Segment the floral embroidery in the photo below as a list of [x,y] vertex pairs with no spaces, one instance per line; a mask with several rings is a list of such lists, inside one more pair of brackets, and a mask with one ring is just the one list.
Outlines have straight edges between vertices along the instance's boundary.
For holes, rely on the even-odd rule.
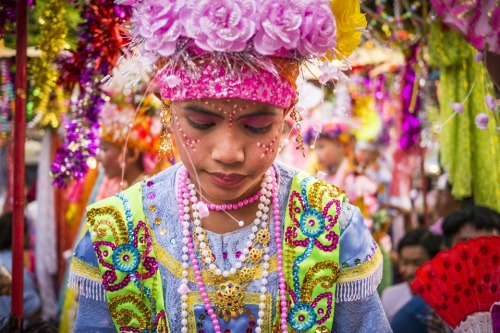
[[289,296],[290,308],[287,320],[293,331],[306,331],[314,327],[318,330],[332,327],[336,282],[340,273],[338,262],[339,258],[339,241],[340,227],[338,222],[345,194],[337,188],[313,176],[299,176],[300,183],[294,182],[288,203],[288,214],[285,220],[284,245],[285,252],[284,256],[287,282],[287,291]]
[[[153,249],[150,231],[145,221],[144,213],[141,208],[134,217],[131,205],[125,193],[120,193],[115,196],[92,206],[87,215],[87,221],[93,234],[93,246],[96,253],[111,316],[118,331],[137,332],[145,331],[152,332],[169,332],[168,323],[164,309],[163,294],[158,268],[158,264]],[[142,193],[134,186],[126,192],[142,197]]]

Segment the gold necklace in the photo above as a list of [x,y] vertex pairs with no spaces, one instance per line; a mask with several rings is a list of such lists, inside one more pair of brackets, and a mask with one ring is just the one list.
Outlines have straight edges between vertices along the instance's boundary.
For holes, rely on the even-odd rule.
[[[203,280],[213,285],[216,290],[217,296],[214,302],[217,308],[217,315],[225,321],[238,317],[244,312],[245,296],[245,289],[255,276],[258,264],[262,259],[265,254],[265,250],[270,242],[270,234],[267,227],[258,231],[244,262],[242,264],[241,268],[237,270],[235,274],[225,277],[222,275],[217,275],[214,271],[209,269],[207,264],[204,260],[200,260],[203,266],[202,275]],[[199,250],[201,241],[205,242],[206,246],[203,250],[207,252],[206,258],[211,258],[215,265],[215,257],[210,247],[206,233],[203,228],[197,236],[193,233],[193,237]]]

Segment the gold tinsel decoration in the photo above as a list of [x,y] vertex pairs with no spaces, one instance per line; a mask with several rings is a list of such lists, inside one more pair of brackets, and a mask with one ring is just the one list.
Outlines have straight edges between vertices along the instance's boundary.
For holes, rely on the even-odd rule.
[[48,105],[52,94],[55,90],[57,81],[59,76],[59,72],[53,64],[57,57],[59,52],[64,48],[66,44],[65,40],[68,30],[64,19],[66,14],[66,0],[48,0],[38,2],[38,21],[40,25],[40,41],[39,48],[42,52],[41,57],[32,59],[31,75],[34,83],[33,95],[34,109],[34,115],[42,114],[40,125],[55,128],[59,126],[59,114],[60,108],[48,110]]

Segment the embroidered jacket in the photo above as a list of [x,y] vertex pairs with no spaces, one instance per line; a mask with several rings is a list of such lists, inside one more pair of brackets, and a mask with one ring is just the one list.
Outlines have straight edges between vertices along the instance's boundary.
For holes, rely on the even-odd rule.
[[[122,331],[140,331],[146,329],[175,332],[180,332],[180,300],[177,291],[180,284],[182,268],[178,259],[182,254],[182,230],[179,222],[175,194],[175,178],[178,168],[174,167],[111,199],[107,199],[89,207],[87,219],[93,235],[87,234],[77,248],[72,265],[71,285],[79,285],[83,297],[102,306],[105,289],[109,311],[102,314],[106,319],[106,326],[111,332],[109,313],[113,319],[115,328]],[[343,318],[341,308],[364,303],[368,311],[364,315],[374,320],[371,324],[362,319],[356,324],[382,332],[390,331],[374,291],[380,279],[381,269],[380,253],[365,227],[357,209],[345,202],[341,191],[311,176],[277,165],[279,177],[279,194],[284,238],[285,268],[289,305],[289,331],[306,332],[330,332]],[[222,331],[241,332],[252,332],[258,311],[261,271],[258,267],[254,281],[249,284],[244,295],[244,314],[221,323]],[[218,267],[230,267],[250,232],[249,227],[231,233],[222,235],[206,232]],[[188,278],[190,282],[188,326],[190,332],[211,332],[212,327],[194,283],[194,276],[191,270]],[[274,237],[271,230],[268,294],[263,332],[270,332],[279,320],[276,315],[277,278]],[[86,323],[86,303],[81,303],[74,331],[91,329],[96,322]],[[214,290],[209,280],[207,289]],[[213,290],[209,295],[214,303]]]

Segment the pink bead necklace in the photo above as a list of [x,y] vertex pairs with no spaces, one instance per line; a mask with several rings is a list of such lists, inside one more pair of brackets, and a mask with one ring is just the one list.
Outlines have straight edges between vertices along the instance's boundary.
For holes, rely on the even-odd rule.
[[[204,306],[211,320],[216,333],[221,333],[221,329],[216,315],[213,309],[204,283],[202,279],[202,273],[195,252],[193,237],[189,231],[190,220],[189,209],[189,204],[196,204],[197,199],[193,194],[194,189],[187,186],[188,176],[187,169],[180,173],[179,186],[177,194],[180,218],[181,218],[184,236],[183,241],[184,245],[182,249],[183,253],[183,278],[178,291],[181,296],[182,333],[187,333],[187,326],[183,323],[187,323],[187,293],[189,292],[187,276],[188,261],[190,261],[194,272],[196,283],[204,304]],[[271,167],[271,182],[272,186],[271,193],[273,212],[274,228],[277,253],[277,265],[279,281],[280,319],[280,325],[283,333],[287,332],[287,320],[288,306],[286,300],[286,291],[285,278],[283,268],[283,252],[281,242],[281,221],[277,191],[276,171]],[[257,326],[258,331],[261,332],[261,328]],[[196,220],[199,217],[195,216]]]
[[209,210],[216,211],[229,211],[239,209],[243,207],[253,203],[257,201],[261,195],[260,189],[257,193],[250,197],[242,200],[236,203],[228,204],[222,204],[220,205],[207,202],[205,203],[207,206]]

